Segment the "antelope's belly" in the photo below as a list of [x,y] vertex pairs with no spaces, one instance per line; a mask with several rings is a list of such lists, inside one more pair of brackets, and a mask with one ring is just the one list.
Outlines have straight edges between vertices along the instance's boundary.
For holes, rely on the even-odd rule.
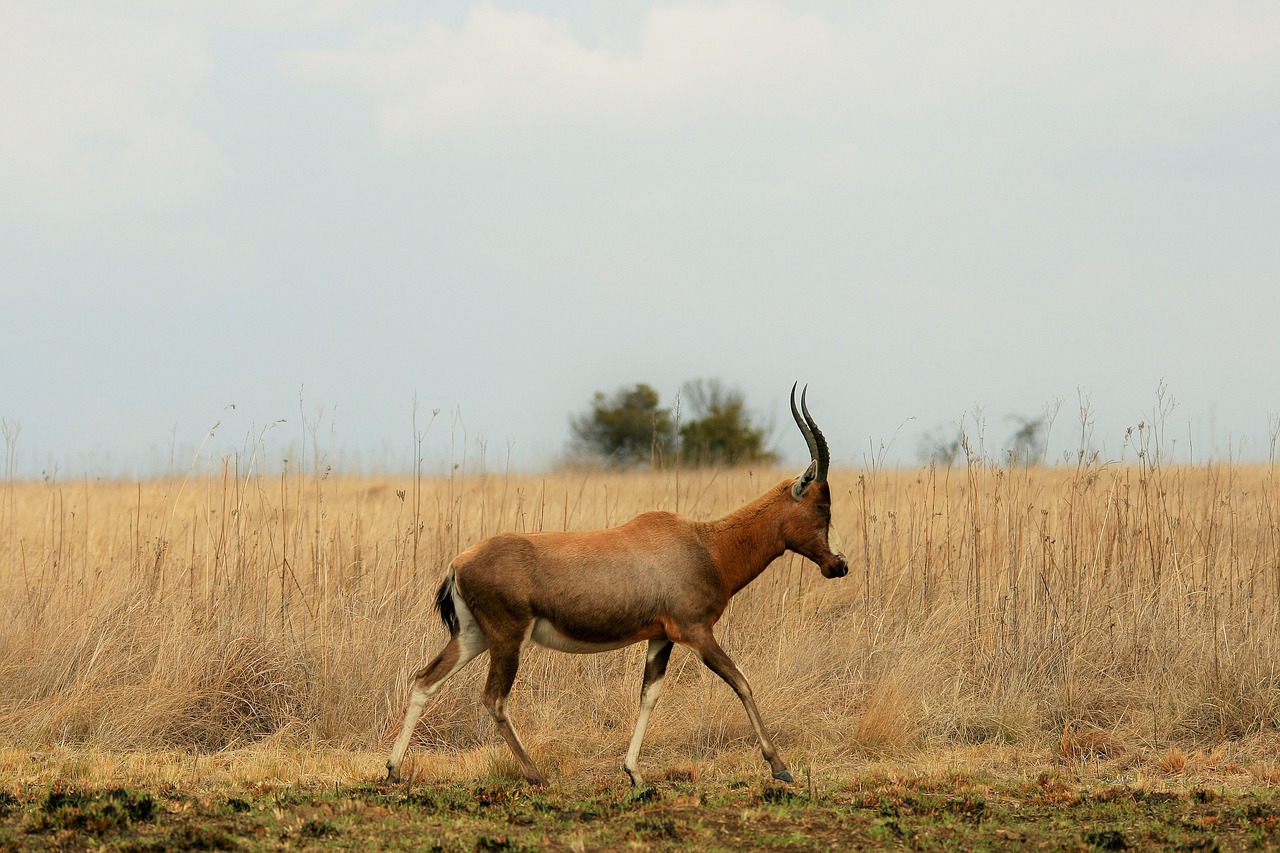
[[589,642],[570,637],[561,632],[546,618],[535,618],[529,639],[544,647],[568,653],[583,654],[597,653],[619,649],[647,638],[643,637],[628,637],[606,642]]

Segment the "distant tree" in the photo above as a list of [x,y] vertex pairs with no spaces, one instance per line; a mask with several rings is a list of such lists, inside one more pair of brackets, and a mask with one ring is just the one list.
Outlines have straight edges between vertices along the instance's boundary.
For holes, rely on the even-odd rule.
[[917,456],[920,462],[925,465],[934,464],[941,466],[950,467],[956,463],[964,448],[964,433],[959,427],[949,431],[941,425],[927,432],[921,437],[917,450]]
[[620,389],[608,398],[602,391],[594,393],[588,412],[571,419],[571,449],[574,455],[598,458],[612,466],[627,467],[650,462],[674,447],[676,436],[670,410],[659,407],[660,397],[648,384],[640,383],[629,389]]
[[1043,462],[1047,448],[1047,417],[1029,418],[1011,414],[1010,419],[1018,422],[1019,426],[1011,437],[1007,451],[1010,467],[1036,465]]
[[679,427],[681,458],[685,463],[703,465],[765,464],[777,462],[777,455],[764,447],[765,430],[754,425],[741,390],[726,387],[718,380],[691,380],[682,387],[681,400],[687,403],[691,418]]

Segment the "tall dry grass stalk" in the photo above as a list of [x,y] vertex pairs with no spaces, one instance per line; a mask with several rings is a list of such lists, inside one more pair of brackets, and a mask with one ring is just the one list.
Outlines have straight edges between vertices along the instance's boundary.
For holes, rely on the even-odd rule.
[[[980,459],[954,469],[836,471],[833,539],[850,557],[850,577],[828,582],[800,557],[785,556],[733,602],[717,629],[723,643],[751,678],[761,709],[785,756],[820,766],[983,744],[1010,744],[1041,755],[1166,757],[1231,744],[1240,756],[1274,754],[1280,711],[1280,496],[1275,467],[1222,464],[1164,468],[1140,456],[1135,465],[1008,469]],[[344,480],[321,474],[246,475],[229,459],[212,472],[180,482],[7,482],[0,507],[0,747],[36,749],[59,744],[204,755],[264,740],[293,747],[380,752],[400,721],[410,675],[445,639],[431,597],[451,556],[480,538],[506,530],[590,529],[617,524],[649,509],[674,509],[699,519],[723,515],[791,472],[703,471]],[[621,758],[634,720],[643,652],[636,648],[589,657],[530,650],[515,689],[513,715],[537,761],[563,772]],[[647,762],[685,763],[756,750],[737,697],[687,653],[677,651],[646,747]],[[478,701],[483,659],[450,683],[426,712],[417,748],[506,759]]]

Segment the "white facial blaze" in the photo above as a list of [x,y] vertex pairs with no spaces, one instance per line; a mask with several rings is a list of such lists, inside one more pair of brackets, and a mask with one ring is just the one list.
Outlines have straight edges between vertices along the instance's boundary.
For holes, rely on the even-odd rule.
[[842,538],[837,529],[833,527],[829,527],[828,532],[828,541],[830,549],[836,554],[843,555],[844,551],[842,545],[843,545]]

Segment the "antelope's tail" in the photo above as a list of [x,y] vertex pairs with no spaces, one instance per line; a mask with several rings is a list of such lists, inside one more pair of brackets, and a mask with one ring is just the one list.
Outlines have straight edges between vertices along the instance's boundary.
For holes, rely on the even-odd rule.
[[450,569],[436,594],[436,607],[442,622],[454,637],[461,629],[453,596],[457,588],[455,571]]

